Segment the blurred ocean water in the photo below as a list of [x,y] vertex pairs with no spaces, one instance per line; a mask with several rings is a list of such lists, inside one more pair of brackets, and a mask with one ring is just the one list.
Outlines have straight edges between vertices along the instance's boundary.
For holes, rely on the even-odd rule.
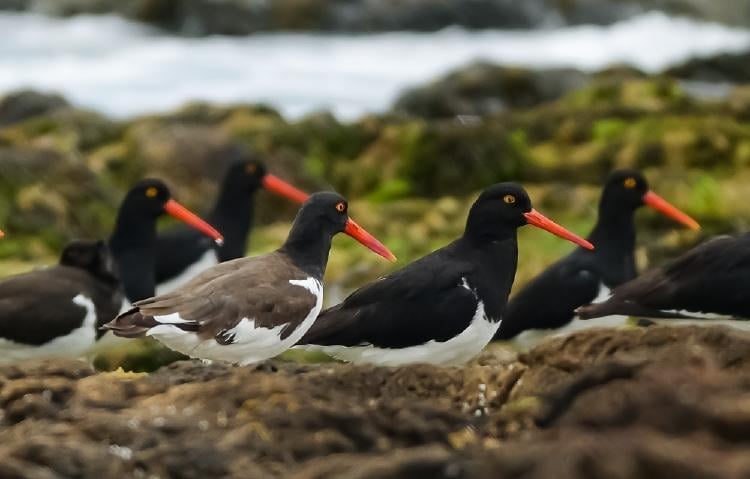
[[533,67],[573,67],[593,71],[614,63],[627,63],[652,73],[691,57],[750,48],[750,31],[650,13],[607,27],[584,26],[545,30],[509,31],[500,30],[473,32],[453,28],[435,33],[394,33],[355,35],[269,34],[242,38],[232,37],[186,38],[171,36],[114,16],[83,16],[66,19],[48,18],[37,15],[2,13],[0,17],[0,93],[24,87],[60,92],[73,102],[119,118],[173,108],[193,99],[218,102],[264,102],[293,117],[328,108],[341,118],[353,118],[368,112],[385,111],[403,88],[430,80],[447,71],[476,59]]

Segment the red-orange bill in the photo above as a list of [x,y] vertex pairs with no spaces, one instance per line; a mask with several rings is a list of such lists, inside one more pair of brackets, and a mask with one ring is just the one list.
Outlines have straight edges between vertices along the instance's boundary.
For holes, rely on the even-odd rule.
[[373,236],[360,226],[356,222],[350,218],[347,221],[344,232],[377,254],[390,261],[396,261],[396,256],[384,245]]
[[268,191],[298,203],[302,203],[308,199],[309,195],[303,191],[300,190],[290,184],[271,174],[266,174],[262,181],[263,187]]
[[169,199],[164,206],[164,211],[175,218],[180,220],[214,240],[219,245],[223,245],[223,236],[214,228],[192,212],[173,199]]
[[5,235],[5,234],[1,229],[0,231],[0,238],[4,237]]
[[532,210],[524,214],[528,224],[532,225],[545,230],[557,236],[572,242],[592,251],[595,246],[583,238],[573,233],[549,219],[534,209]]
[[686,226],[691,229],[696,230],[700,229],[699,223],[685,213],[680,210],[652,191],[649,191],[644,194],[643,199],[644,203],[668,217]]

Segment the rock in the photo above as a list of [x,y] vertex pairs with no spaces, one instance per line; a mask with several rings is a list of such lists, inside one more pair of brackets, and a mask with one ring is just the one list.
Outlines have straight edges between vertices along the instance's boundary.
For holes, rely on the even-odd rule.
[[69,107],[68,102],[59,95],[42,93],[30,90],[22,90],[6,94],[6,95],[0,98],[0,127],[7,126],[31,118],[50,113],[54,111]]
[[579,89],[588,83],[589,76],[579,71],[570,69],[536,70],[499,66],[486,63],[476,63],[448,74],[426,86],[414,88],[403,93],[395,102],[394,112],[429,118],[450,118],[456,116],[481,116],[516,109],[530,108],[559,98],[568,92]]
[[680,79],[710,83],[729,83],[738,84],[750,82],[750,50],[738,53],[726,53],[715,56],[691,59],[680,65],[672,67],[665,71],[666,75]]
[[197,362],[177,362],[152,374],[98,373],[77,361],[42,361],[0,368],[0,472],[8,474],[24,471],[31,477],[73,477],[106,479],[127,476],[195,477],[394,478],[430,477],[447,478],[528,478],[647,477],[743,477],[750,472],[747,441],[750,425],[746,404],[750,386],[750,334],[719,327],[682,327],[654,326],[647,328],[591,330],[547,341],[513,361],[500,352],[500,361],[486,360],[455,369],[420,365],[390,369],[334,363],[303,365],[275,360],[248,367],[207,366]]
[[435,31],[451,26],[475,29],[496,28],[546,28],[552,26],[587,24],[605,25],[629,18],[644,11],[657,10],[736,25],[746,25],[750,17],[745,0],[724,0],[720,2],[709,0],[525,0],[521,2],[509,0],[352,0],[344,2],[337,0],[138,0],[120,3],[115,0],[0,0],[0,10],[31,10],[47,14],[65,16],[86,13],[116,13],[172,31],[189,35],[244,35],[268,31],[316,31],[339,32],[396,31]]

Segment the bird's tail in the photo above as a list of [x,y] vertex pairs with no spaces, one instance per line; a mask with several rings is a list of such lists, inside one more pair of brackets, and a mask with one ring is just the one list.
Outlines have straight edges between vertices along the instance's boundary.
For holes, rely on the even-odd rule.
[[677,319],[689,319],[690,317],[676,311],[658,309],[627,300],[622,300],[618,301],[614,298],[602,303],[591,304],[577,308],[576,311],[579,318],[583,320],[596,318],[613,315],[619,315],[645,318],[662,319],[674,318]]
[[136,338],[145,336],[149,329],[160,324],[151,316],[144,316],[140,311],[138,307],[134,307],[126,312],[122,313],[118,317],[102,326],[102,330],[111,330],[116,336],[128,338]]
[[622,313],[617,313],[610,303],[605,302],[603,303],[589,304],[584,306],[578,307],[575,311],[579,318],[583,320],[590,319],[617,314],[624,314]]

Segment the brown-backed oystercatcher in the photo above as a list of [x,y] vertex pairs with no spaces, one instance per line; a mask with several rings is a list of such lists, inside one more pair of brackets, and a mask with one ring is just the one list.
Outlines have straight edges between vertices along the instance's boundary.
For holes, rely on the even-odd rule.
[[395,261],[393,254],[383,245],[349,218],[347,201],[335,192],[314,193],[302,206],[282,247],[271,253],[257,257],[236,259],[211,267],[174,292],[137,302],[131,310],[121,315],[105,326],[119,336],[126,337],[152,336],[170,348],[195,358],[241,364],[248,364],[276,356],[296,343],[314,322],[322,306],[323,294],[322,282],[333,236],[340,232],[344,232],[383,257]]
[[42,357],[83,357],[91,350],[100,334],[97,329],[121,309],[122,295],[111,257],[103,241],[78,241],[70,242],[64,249],[58,265],[10,277],[0,281],[0,364]]

